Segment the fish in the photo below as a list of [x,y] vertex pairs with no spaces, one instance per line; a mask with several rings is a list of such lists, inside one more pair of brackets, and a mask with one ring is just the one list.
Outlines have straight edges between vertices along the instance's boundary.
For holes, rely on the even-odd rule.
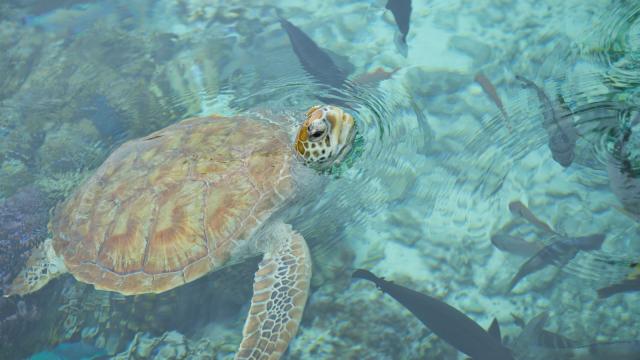
[[404,57],[408,57],[408,45],[406,40],[410,26],[410,20],[412,8],[411,0],[389,0],[386,5],[385,8],[391,11],[394,17],[394,19],[399,30],[399,35],[394,37],[394,42],[398,50]]
[[527,206],[520,201],[516,200],[510,202],[508,206],[510,211],[514,216],[518,216],[527,221],[533,225],[539,228],[548,233],[559,235],[550,226],[536,217]]
[[477,72],[474,79],[481,87],[485,93],[495,104],[499,110],[502,114],[509,132],[513,132],[513,130],[509,116],[498,94],[496,89],[489,79],[481,72]]
[[578,345],[577,342],[562,335],[548,331],[543,328],[548,318],[548,313],[544,312],[533,319],[526,325],[514,344],[515,352],[523,355],[535,353],[537,355],[544,355],[544,359],[555,360],[564,360],[568,359],[579,360],[607,360],[611,359],[622,360],[635,360],[640,359],[640,341],[633,340],[629,341],[608,342],[585,345]]
[[[546,93],[532,81],[520,75],[515,75],[516,79],[522,82],[524,87],[529,88],[535,91],[539,100],[542,104],[543,126],[547,132],[548,136],[548,146],[552,154],[552,157],[557,163],[566,168],[570,166],[575,157],[575,148],[578,135],[571,111],[560,94],[557,99],[557,104],[552,103]],[[560,110],[564,116],[558,116],[556,109]]]
[[599,298],[606,298],[618,293],[627,292],[640,291],[640,264],[636,263],[629,265],[632,269],[631,273],[621,282],[598,289],[597,292]]
[[377,69],[372,72],[364,73],[357,76],[353,79],[353,83],[359,85],[372,87],[376,87],[380,82],[390,78],[398,71],[401,69],[398,66],[390,71],[387,71],[379,66]]
[[[539,346],[554,348],[569,348],[578,346],[578,343],[574,340],[553,332],[548,331],[542,328],[543,323],[539,322],[549,316],[547,312],[543,312],[534,318],[533,323],[537,328],[533,331],[528,331],[529,335],[534,337],[534,339],[527,339]],[[513,314],[511,314],[516,324],[524,329],[529,325],[523,319]]]
[[575,158],[575,148],[577,143],[577,139],[579,135],[575,125],[573,113],[565,101],[563,95],[557,94],[557,102],[560,112],[556,122],[551,125],[547,130],[549,134],[549,147],[552,153],[553,159],[565,167],[569,167]]
[[490,332],[485,330],[473,320],[466,315],[450,305],[432,297],[378,277],[369,271],[362,269],[357,269],[352,276],[373,282],[380,290],[389,295],[410,311],[415,316],[428,328],[445,341],[461,352],[469,356],[474,360],[514,360],[511,350],[504,346],[499,338],[499,327],[496,321],[490,328]]
[[521,266],[516,274],[509,283],[508,291],[511,291],[521,279],[533,273],[543,269],[549,265],[555,265],[561,267],[565,265],[578,254],[580,250],[587,251],[596,250],[600,248],[605,239],[605,234],[595,234],[593,235],[578,237],[564,237],[557,241],[544,247],[530,258]]
[[347,74],[339,67],[337,66],[327,52],[321,48],[305,33],[299,28],[278,14],[280,24],[287,34],[294,52],[299,60],[304,70],[319,82],[338,89],[343,87],[347,78]]
[[[634,169],[630,159],[629,154],[626,148],[632,134],[632,126],[636,124],[640,119],[640,111],[629,125],[623,125],[619,135],[615,142],[612,150],[608,155],[606,164],[610,188],[614,194],[622,204],[624,213],[628,215],[633,219],[640,222],[640,177]],[[625,124],[630,114],[628,111],[624,110],[619,113],[618,122]]]
[[563,349],[555,349],[554,353],[557,359],[568,359],[591,360],[608,360],[612,359],[619,360],[636,360],[640,359],[640,341],[620,341],[618,342],[597,343],[573,348]]
[[531,256],[533,255],[542,249],[542,245],[537,243],[527,241],[521,238],[505,234],[493,234],[490,239],[493,245],[497,248],[503,251],[517,255],[524,256]]
[[601,288],[597,290],[597,294],[599,298],[603,299],[619,293],[640,291],[640,278],[635,279],[626,279],[618,283]]

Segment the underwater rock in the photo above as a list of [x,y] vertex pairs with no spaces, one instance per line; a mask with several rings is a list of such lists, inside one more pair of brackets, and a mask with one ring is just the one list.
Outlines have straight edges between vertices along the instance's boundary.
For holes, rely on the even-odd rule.
[[93,339],[97,334],[99,329],[96,325],[91,327],[86,327],[81,330],[81,338],[86,341],[87,340]]
[[[47,233],[48,211],[52,205],[43,192],[32,186],[21,188],[15,195],[0,201],[0,277],[4,279],[12,279],[22,266],[30,254],[30,250],[46,237]],[[7,285],[1,282],[2,286]]]
[[113,357],[115,359],[174,359],[179,360],[188,358],[189,353],[185,336],[176,331],[169,331],[157,337],[154,337],[148,333],[137,333],[127,349],[123,352],[118,354]]
[[123,115],[118,113],[118,112],[114,107],[110,105],[108,100],[104,95],[96,94],[96,95],[87,99],[88,103],[78,109],[79,110],[75,117],[84,120],[90,121],[103,139],[106,139],[117,142],[122,136],[126,134],[126,128],[123,122]]
[[39,168],[46,173],[63,173],[80,169],[92,168],[98,165],[105,156],[105,150],[100,146],[99,139],[100,139],[98,131],[89,120],[84,119],[74,123],[65,123],[59,128],[55,130],[47,132],[44,142],[37,151],[37,159]]
[[407,71],[405,82],[412,92],[420,96],[429,97],[440,95],[448,95],[456,93],[460,91],[470,84],[473,79],[471,76],[455,71],[429,71],[418,66]]
[[12,341],[13,334],[24,334],[26,329],[30,326],[34,325],[42,317],[39,308],[32,303],[21,299],[10,299],[0,298],[0,354],[9,354],[4,351]]
[[45,193],[48,199],[53,202],[61,201],[68,197],[75,188],[80,184],[87,174],[87,170],[83,172],[79,171],[69,171],[69,172],[58,174],[45,174],[37,178],[34,183],[34,186]]
[[30,171],[23,161],[16,159],[7,159],[0,163],[0,198],[9,196],[15,192],[20,187],[30,183],[32,180],[32,175]]
[[104,350],[82,342],[77,342],[73,343],[62,343],[50,350],[40,352],[30,357],[29,360],[57,360],[80,359],[102,359],[106,354]]
[[[216,49],[203,46],[190,51],[182,53],[166,63],[160,66],[154,77],[151,89],[159,98],[164,98],[174,102],[182,108],[186,117],[197,115],[203,112],[205,103],[217,95],[219,84],[217,69],[217,58],[214,54],[220,54]],[[168,106],[174,105],[169,102]]]
[[37,0],[18,0],[13,2],[14,6],[25,9],[32,14],[37,15],[54,10],[60,8],[68,7],[76,4],[80,4],[84,3],[91,2],[91,0],[53,0],[44,2]]
[[312,249],[313,267],[313,275],[311,279],[311,288],[314,289],[323,286],[328,286],[341,287],[337,284],[345,285],[349,279],[346,275],[353,265],[355,257],[355,252],[349,245],[343,242],[339,242],[329,248],[319,248],[315,253]]
[[[436,358],[454,358],[455,351],[435,338],[427,336],[428,332],[410,313],[402,311],[400,306],[383,297],[377,289],[367,289],[359,284],[351,284],[351,288],[357,287],[358,291],[337,291],[323,287],[312,294],[306,308],[300,332],[292,342],[289,351],[291,359],[407,359]],[[403,324],[403,331],[398,331],[398,324]]]
[[178,17],[186,23],[199,22],[207,22],[210,26],[213,24],[231,24],[245,21],[253,16],[248,13],[263,4],[259,3],[243,2],[243,7],[234,3],[212,3],[205,0],[176,0],[175,5]]
[[477,69],[489,62],[492,57],[492,51],[490,46],[473,38],[465,36],[454,35],[449,40],[449,46],[450,48],[461,52],[469,56],[473,61],[473,68]]
[[397,234],[394,236],[393,240],[408,246],[413,246],[419,241],[425,239],[425,235],[423,232],[423,219],[419,217],[414,210],[407,207],[399,206],[392,210],[389,215],[388,224],[399,230]]
[[[25,328],[33,336],[16,338],[12,332],[9,336],[7,352],[33,351],[75,339],[80,338],[87,344],[103,349],[111,356],[131,350],[131,359],[197,358],[198,354],[210,359],[211,353],[234,353],[240,340],[244,315],[242,308],[250,301],[251,279],[257,267],[257,259],[233,266],[211,274],[194,282],[162,294],[148,294],[126,297],[117,293],[95,290],[91,285],[81,283],[68,276],[54,282],[32,297],[38,299],[38,312],[48,316],[39,323],[40,332],[31,325]],[[218,331],[225,324],[229,325],[231,338],[220,339],[215,335],[216,341],[210,341],[210,334],[188,340],[178,333],[163,335],[163,331],[174,330],[184,334],[207,328],[213,323]],[[0,352],[6,350],[0,346]]]
[[176,114],[162,103],[155,93],[149,90],[151,80],[156,70],[153,54],[167,50],[167,42],[143,33],[128,31],[99,21],[90,28],[68,39],[63,46],[58,42],[47,44],[41,48],[42,57],[11,101],[12,106],[26,110],[21,113],[22,132],[29,134],[46,129],[57,129],[64,123],[76,123],[85,119],[93,123],[103,141],[110,145],[122,133],[131,136],[146,134],[175,120]]
[[27,29],[14,21],[0,21],[0,47],[3,51],[0,57],[0,71],[3,75],[0,78],[0,100],[7,98],[19,91],[19,90],[41,57],[41,52],[47,37],[37,33],[32,29]]

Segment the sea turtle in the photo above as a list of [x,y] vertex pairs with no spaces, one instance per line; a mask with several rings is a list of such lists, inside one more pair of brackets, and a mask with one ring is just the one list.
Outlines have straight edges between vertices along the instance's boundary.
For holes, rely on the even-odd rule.
[[259,254],[264,254],[254,279],[252,300],[236,359],[279,359],[296,333],[308,294],[311,269],[309,250],[302,236],[285,223],[282,215],[294,203],[296,194],[307,197],[320,190],[315,188],[300,192],[306,182],[303,175],[327,168],[342,161],[351,148],[355,132],[354,118],[338,107],[317,105],[309,109],[292,146],[287,129],[273,119],[255,114],[231,117],[215,116],[187,119],[146,136],[123,144],[63,203],[56,208],[49,225],[52,236],[35,249],[24,268],[15,279],[5,296],[30,293],[40,288],[53,278],[69,271],[78,281],[93,284],[96,289],[115,291],[126,295],[163,292],[199,278],[210,272]]

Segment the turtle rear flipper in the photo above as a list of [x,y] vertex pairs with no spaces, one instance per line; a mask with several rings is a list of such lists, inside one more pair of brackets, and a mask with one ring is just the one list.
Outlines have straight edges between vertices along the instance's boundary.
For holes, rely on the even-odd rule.
[[296,334],[307,298],[311,275],[311,260],[308,247],[302,236],[292,230],[290,226],[283,224],[274,225],[273,242],[268,247],[255,275],[252,301],[243,331],[243,338],[235,358],[237,360],[278,359],[286,350],[289,342]]
[[68,272],[62,259],[57,256],[54,250],[52,239],[48,239],[33,250],[23,269],[15,278],[10,286],[5,292],[4,296],[7,297],[14,295],[25,295],[37,291],[45,285],[52,279],[62,274]]

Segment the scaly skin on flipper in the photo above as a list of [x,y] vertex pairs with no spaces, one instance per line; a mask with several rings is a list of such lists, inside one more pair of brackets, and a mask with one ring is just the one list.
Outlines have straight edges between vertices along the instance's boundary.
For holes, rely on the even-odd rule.
[[277,244],[266,252],[255,276],[252,302],[243,332],[243,338],[235,360],[252,360],[279,359],[286,349],[289,342],[296,334],[307,298],[311,275],[311,260],[308,247],[301,235],[293,231],[290,226],[281,223],[274,226],[274,230],[271,236]]

